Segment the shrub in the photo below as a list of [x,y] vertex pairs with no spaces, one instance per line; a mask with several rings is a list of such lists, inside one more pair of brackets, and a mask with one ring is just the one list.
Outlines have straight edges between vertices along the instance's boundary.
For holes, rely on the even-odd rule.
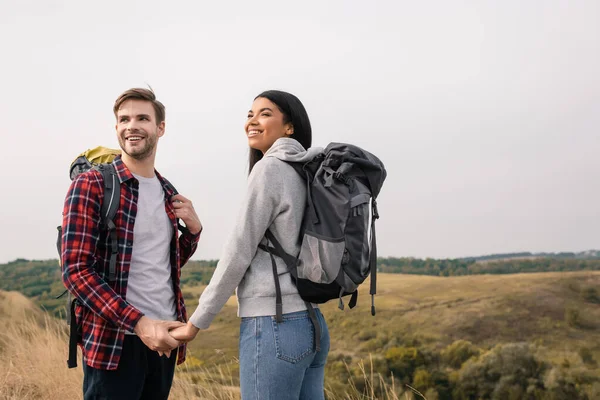
[[459,373],[457,385],[453,398],[460,399],[482,398],[501,399],[525,399],[530,397],[523,394],[528,393],[535,393],[543,388],[543,383],[538,379],[547,366],[534,356],[532,347],[525,343],[514,343],[512,344],[498,345],[477,359],[471,359],[464,364]]
[[426,370],[420,368],[415,371],[413,381],[413,386],[419,391],[424,393],[428,389],[433,387],[433,380],[430,373]]
[[580,311],[578,309],[571,307],[569,307],[565,309],[565,322],[566,322],[568,326],[575,328],[580,328],[584,325],[583,324]]
[[471,342],[464,340],[457,340],[451,344],[446,347],[442,352],[442,359],[445,364],[450,366],[456,369],[460,368],[463,363],[472,357],[479,354],[479,350]]
[[583,289],[581,293],[583,299],[587,302],[598,304],[600,304],[600,296],[596,288],[594,287],[588,287],[584,289]]
[[424,364],[424,359],[422,354],[416,347],[391,347],[385,354],[385,359],[390,371],[403,382],[409,382],[416,368]]
[[594,359],[592,351],[589,348],[585,347],[581,347],[579,351],[579,355],[584,363],[587,365],[595,367],[597,364],[596,360]]

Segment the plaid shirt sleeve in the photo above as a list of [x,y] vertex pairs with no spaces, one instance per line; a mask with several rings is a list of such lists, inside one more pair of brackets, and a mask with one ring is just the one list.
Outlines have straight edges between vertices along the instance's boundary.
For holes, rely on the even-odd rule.
[[80,174],[72,183],[65,200],[62,227],[63,231],[62,242],[62,278],[65,286],[81,303],[110,324],[132,331],[139,320],[143,315],[140,311],[128,303],[110,287],[108,283],[99,275],[94,267],[98,261],[98,256],[96,252],[99,236],[100,213],[103,190],[100,172],[92,171]]
[[180,264],[182,268],[195,252],[197,248],[200,236],[202,230],[196,234],[192,234],[188,232],[183,234],[179,237],[180,253]]

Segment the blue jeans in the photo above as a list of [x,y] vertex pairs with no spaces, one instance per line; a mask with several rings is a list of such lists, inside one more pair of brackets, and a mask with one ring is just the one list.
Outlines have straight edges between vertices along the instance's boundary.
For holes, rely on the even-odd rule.
[[272,316],[241,318],[239,352],[240,358],[240,383],[242,400],[266,400],[305,399],[315,400],[324,399],[324,369],[330,345],[329,331],[320,310],[315,309],[318,321],[321,327],[320,352],[314,352],[314,328],[306,310],[283,315],[283,322],[277,323]]

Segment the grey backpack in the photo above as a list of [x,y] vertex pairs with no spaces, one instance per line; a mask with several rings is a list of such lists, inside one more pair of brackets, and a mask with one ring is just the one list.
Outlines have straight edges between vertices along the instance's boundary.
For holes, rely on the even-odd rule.
[[376,200],[387,174],[384,165],[377,157],[354,145],[331,142],[324,150],[312,160],[304,164],[290,163],[307,182],[307,208],[304,215],[300,239],[302,243],[300,253],[294,256],[286,253],[271,231],[266,232],[267,244],[259,247],[271,254],[276,291],[276,319],[282,322],[282,302],[276,265],[273,256],[278,256],[284,260],[301,297],[305,301],[312,319],[315,315],[309,303],[323,303],[333,299],[339,299],[339,308],[344,309],[343,296],[352,295],[348,305],[351,309],[356,305],[359,285],[370,275],[371,313],[375,316],[374,297],[376,290],[376,265],[377,257],[375,227],[375,220],[379,218]]

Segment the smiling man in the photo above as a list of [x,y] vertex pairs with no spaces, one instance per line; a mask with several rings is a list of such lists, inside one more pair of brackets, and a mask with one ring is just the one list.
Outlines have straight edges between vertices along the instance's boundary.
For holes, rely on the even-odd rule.
[[[176,362],[181,363],[185,358],[185,345],[172,338],[168,332],[184,323],[187,319],[179,278],[181,268],[196,250],[202,226],[191,202],[175,192],[171,184],[154,169],[158,140],[165,134],[165,108],[149,89],[130,89],[119,96],[114,105],[117,137],[123,154],[112,162],[119,182],[120,204],[115,219],[118,247],[115,282],[106,281],[110,260],[110,239],[106,230],[100,224],[100,213],[104,190],[102,173],[94,169],[81,174],[73,181],[66,198],[63,215],[62,262],[64,284],[77,300],[76,321],[81,333],[78,344],[82,347],[84,379],[83,385],[84,399],[168,399]],[[185,223],[186,228],[178,235],[178,218]]]

